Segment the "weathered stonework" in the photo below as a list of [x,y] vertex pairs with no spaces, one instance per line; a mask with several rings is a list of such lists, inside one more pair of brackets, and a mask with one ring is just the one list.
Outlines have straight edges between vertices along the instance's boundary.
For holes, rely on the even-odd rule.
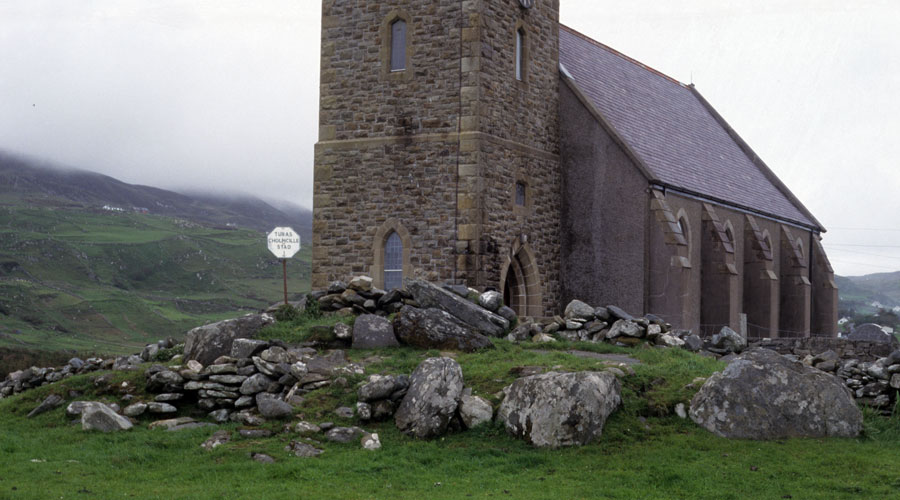
[[[806,210],[692,87],[681,84],[558,24],[559,0],[538,0],[527,10],[516,0],[399,0],[392,2],[324,0],[323,5],[319,140],[315,152],[312,287],[322,289],[331,281],[368,273],[377,287],[385,287],[387,240],[396,234],[402,250],[389,270],[404,277],[497,289],[520,316],[552,316],[574,297],[596,304],[618,304],[633,314],[652,313],[679,327],[709,336],[727,326],[752,338],[832,336],[836,335],[837,293],[830,264],[819,241],[823,228],[805,215],[778,215],[769,207],[742,204],[663,183],[606,115],[631,93],[659,100],[630,103],[638,116],[671,102],[671,87],[691,93],[689,121],[705,115],[702,130],[716,128],[718,136],[699,135],[691,144],[725,141],[730,156],[718,156],[727,164],[739,156],[757,168],[764,184],[785,196],[785,203]],[[588,83],[610,80],[626,66],[612,65],[577,80],[560,62],[560,43],[573,66],[594,54],[569,52],[585,39],[590,46],[659,79],[637,83],[639,75],[604,93],[615,102],[602,112]],[[405,69],[391,72],[392,23],[406,22]],[[517,33],[523,33],[523,72],[516,78]],[[747,178],[738,176],[723,182],[739,195]],[[658,133],[664,119],[642,124],[647,136]],[[682,176],[698,176],[689,165]],[[692,125],[678,122],[673,133]],[[718,159],[704,167],[716,171]]]
[[[391,4],[323,2],[323,18],[319,142],[316,146],[312,287],[323,287],[328,281],[359,273],[369,273],[383,287],[383,241],[392,231],[409,234],[404,244],[404,278],[416,277],[505,290],[509,302],[519,300],[519,313],[535,316],[551,315],[559,301],[559,215],[560,208],[558,124],[558,1],[540,2],[531,9],[521,9],[517,0],[445,2],[410,0]],[[390,23],[401,18],[408,24],[407,70],[390,72]],[[515,42],[517,29],[525,30],[526,69],[524,81],[515,79]],[[526,205],[516,205],[516,182],[526,185]]]

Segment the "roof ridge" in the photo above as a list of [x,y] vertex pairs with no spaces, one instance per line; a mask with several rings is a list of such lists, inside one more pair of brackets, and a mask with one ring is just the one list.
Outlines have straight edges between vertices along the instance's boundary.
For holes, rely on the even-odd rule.
[[676,84],[684,88],[688,88],[689,86],[668,75],[633,58],[603,43],[593,39],[586,35],[570,27],[560,23],[559,27],[580,38],[629,62]]

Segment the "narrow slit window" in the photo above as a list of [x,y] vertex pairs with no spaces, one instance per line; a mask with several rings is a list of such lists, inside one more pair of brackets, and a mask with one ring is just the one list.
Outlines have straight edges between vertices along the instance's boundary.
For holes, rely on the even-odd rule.
[[525,35],[524,28],[519,28],[516,33],[516,44],[515,67],[516,80],[523,81],[524,77],[524,64],[525,62],[524,55]]
[[392,231],[385,242],[384,255],[384,286],[385,290],[397,289],[402,287],[402,259],[403,247],[401,239],[397,233]]
[[516,182],[516,205],[521,206],[526,206],[526,188],[525,184],[521,182]]
[[406,68],[406,50],[407,24],[403,19],[398,19],[391,24],[391,55],[390,59],[391,71],[404,71]]

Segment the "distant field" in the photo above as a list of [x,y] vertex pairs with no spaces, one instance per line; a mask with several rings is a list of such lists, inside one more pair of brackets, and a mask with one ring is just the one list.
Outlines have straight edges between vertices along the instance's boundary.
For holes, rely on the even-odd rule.
[[[266,249],[264,234],[249,230],[211,228],[169,217],[76,208],[44,208],[0,205],[0,346],[34,349],[129,353],[150,341],[169,336],[180,337],[193,326],[264,308],[282,298],[281,265]],[[294,296],[309,291],[309,251],[306,247],[288,264],[289,287]]]

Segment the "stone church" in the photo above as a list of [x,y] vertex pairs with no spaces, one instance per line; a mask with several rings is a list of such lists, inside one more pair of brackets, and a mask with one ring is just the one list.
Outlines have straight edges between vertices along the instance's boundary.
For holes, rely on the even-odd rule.
[[824,228],[692,85],[679,82],[559,23],[559,0],[323,0],[319,139],[315,151],[312,287],[363,273],[371,275],[378,287],[391,289],[410,276],[499,290],[520,315],[543,317],[556,314],[574,297],[594,305],[615,304],[634,314],[656,314],[679,327],[707,334],[727,325],[752,337],[835,336],[838,295],[831,266],[820,242]]

